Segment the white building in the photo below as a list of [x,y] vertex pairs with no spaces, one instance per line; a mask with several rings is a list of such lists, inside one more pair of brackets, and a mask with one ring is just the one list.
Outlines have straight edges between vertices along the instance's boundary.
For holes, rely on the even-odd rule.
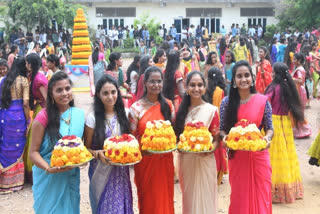
[[167,29],[174,23],[179,34],[183,26],[197,25],[204,26],[208,26],[209,33],[219,32],[222,25],[229,31],[232,23],[239,24],[240,28],[244,22],[247,26],[260,24],[264,27],[271,24],[276,24],[275,11],[276,4],[280,4],[280,0],[77,0],[77,2],[82,3],[88,6],[88,15],[89,25],[95,29],[99,23],[109,30],[112,25],[119,26],[129,26],[133,23],[134,19],[139,17],[145,12],[149,12],[151,17],[155,17],[161,24],[165,24]]

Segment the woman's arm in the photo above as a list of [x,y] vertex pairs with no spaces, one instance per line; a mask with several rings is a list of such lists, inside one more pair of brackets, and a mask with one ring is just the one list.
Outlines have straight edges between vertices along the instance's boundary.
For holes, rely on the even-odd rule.
[[266,149],[270,148],[270,142],[272,139],[273,135],[274,131],[273,133],[272,115],[272,109],[271,105],[269,101],[267,101],[265,107],[264,116],[263,118],[264,122],[263,126],[264,124],[265,135],[264,139],[266,140],[267,144],[267,145]]
[[184,86],[182,78],[179,82],[178,80],[177,87],[177,89],[179,94],[182,99],[185,93]]
[[47,88],[46,90],[44,86],[40,86],[39,90],[41,94],[44,99],[45,102],[47,99]]
[[55,173],[62,172],[70,170],[70,168],[59,169],[61,168],[59,167],[50,167],[48,163],[41,156],[39,151],[44,137],[45,131],[45,129],[39,121],[35,120],[33,123],[32,128],[34,130],[38,130],[33,132],[32,133],[32,139],[30,147],[29,156],[29,157],[33,164],[49,173]]

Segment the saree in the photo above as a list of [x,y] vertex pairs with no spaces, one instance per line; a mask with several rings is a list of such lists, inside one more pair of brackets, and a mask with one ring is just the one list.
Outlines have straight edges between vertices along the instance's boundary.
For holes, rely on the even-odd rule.
[[[272,214],[271,174],[271,167],[269,154],[268,150],[254,152],[248,151],[234,151],[233,157],[229,161],[229,180],[231,188],[229,214]],[[261,129],[263,125],[265,130],[272,129],[272,111],[271,106],[266,97],[260,94],[254,94],[247,103],[241,104],[238,110],[238,121],[242,119],[246,119],[256,124]],[[221,103],[220,112],[221,118],[220,129],[225,131],[225,112],[227,109],[229,98],[225,97]],[[255,111],[255,115],[251,113]]]
[[[205,154],[181,153],[179,156],[179,178],[183,202],[183,214],[192,214],[196,213],[207,214],[211,213],[215,214],[218,213],[217,181],[217,173],[215,155],[211,153],[209,154]],[[197,106],[188,113],[185,122],[186,123],[196,120],[201,121],[206,125],[214,137],[219,133],[219,123],[218,108],[208,103]]]
[[[304,86],[305,80],[306,71],[305,70],[302,66],[300,66],[291,74],[293,78],[299,79],[303,82],[301,84],[297,83],[296,82],[296,87],[299,95],[302,106],[301,107],[303,112],[304,112],[307,101],[307,97],[306,90]],[[312,130],[310,125],[308,124],[306,120],[301,122],[295,123],[295,122],[291,115],[291,118],[293,126],[293,133],[295,138],[302,138],[310,136],[312,134]]]
[[[58,214],[67,212],[71,214],[80,214],[80,168],[75,168],[66,172],[49,174],[42,169],[34,165],[32,169],[33,171],[33,186],[32,186],[34,201],[33,207],[36,214]],[[60,127],[59,131],[61,136],[72,135],[82,138],[83,134],[85,119],[83,110],[75,107],[71,107],[61,115],[60,122]],[[50,160],[53,149],[56,142],[51,142],[47,132],[46,132],[39,150],[43,159],[50,165]],[[46,110],[44,109],[39,112],[35,120],[40,122],[45,128],[47,125],[47,120]],[[70,124],[68,126],[62,119],[63,117],[66,121],[69,116],[71,116]]]
[[[272,81],[272,77],[271,75],[272,71],[272,67],[269,61],[265,59],[265,61],[264,59],[261,66],[257,66],[256,83],[256,89],[259,93],[264,94],[264,92],[267,87]],[[262,65],[264,73],[262,73],[262,71],[261,67]]]
[[[12,100],[10,107],[6,109],[0,109],[0,172],[0,192],[15,191],[21,190],[23,188],[24,180],[24,165],[22,161],[22,157],[26,140],[25,131],[27,128],[24,112],[22,98],[17,100]],[[2,93],[2,86],[5,78],[2,78],[0,85],[0,96]]]
[[[217,173],[217,182],[219,186],[222,182],[223,175],[228,173],[228,161],[226,147],[225,149],[222,145],[222,143],[221,140],[217,146],[217,148],[214,152],[216,161]],[[220,105],[222,100],[224,96],[224,92],[220,87],[216,87],[216,88],[213,94],[212,101],[214,106],[218,107],[218,112],[220,109]]]
[[[139,214],[174,214],[174,204],[173,200],[174,194],[174,176],[173,153],[168,153],[166,154],[156,154],[148,156],[143,156],[142,161],[134,166],[135,178],[135,182],[137,189],[139,209]],[[140,140],[146,127],[146,123],[151,120],[163,120],[164,118],[161,111],[159,102],[150,106],[142,105],[142,100],[140,100],[131,106],[129,116],[130,122],[137,127],[133,128],[133,133],[140,142]],[[172,106],[171,101],[169,106]]]
[[[133,214],[132,195],[131,184],[130,180],[129,167],[127,166],[117,166],[107,165],[103,164],[100,160],[95,159],[90,162],[90,165],[88,173],[90,182],[89,187],[89,195],[92,213],[96,213],[123,214]],[[106,125],[105,137],[107,138],[112,136],[112,133],[121,134],[116,131],[120,130],[120,126],[117,121],[117,117],[115,115],[111,120],[110,125],[111,129]],[[95,121],[93,113],[88,115],[86,125],[91,128],[95,128]],[[93,148],[97,148],[96,142],[93,142]]]
[[[38,72],[33,81],[32,88],[32,93],[37,104],[33,110],[34,111],[33,113],[32,120],[34,120],[41,109],[45,107],[45,100],[42,96],[39,89],[42,85],[47,91],[48,83],[48,81],[46,77],[40,72]],[[27,139],[25,147],[25,151],[23,157],[24,162],[25,166],[25,174],[26,182],[33,184],[32,183],[32,168],[33,164],[29,158],[30,142],[31,144],[32,134],[32,129],[30,128],[28,132]],[[32,127],[32,124],[30,124],[30,127]]]

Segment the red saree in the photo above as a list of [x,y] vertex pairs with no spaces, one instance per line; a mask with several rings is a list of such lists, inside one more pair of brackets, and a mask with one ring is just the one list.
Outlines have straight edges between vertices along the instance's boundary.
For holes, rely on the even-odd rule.
[[[240,151],[235,151],[233,158],[229,160],[229,177],[231,189],[230,203],[229,210],[229,214],[272,214],[271,174],[271,167],[269,153],[268,149],[263,151],[256,152]],[[257,94],[252,97],[248,103],[240,105],[238,112],[238,120],[246,119],[254,123],[259,127],[261,126],[263,119],[264,112],[267,99],[264,95]]]
[[264,94],[264,92],[267,87],[272,81],[272,77],[271,75],[272,71],[272,67],[269,61],[265,59],[262,63],[262,68],[263,66],[264,73],[262,73],[261,68],[259,65],[258,67],[256,75],[256,89],[259,93]]
[[[137,188],[139,206],[139,210],[140,214],[174,214],[174,204],[173,200],[174,196],[174,174],[173,157],[172,152],[168,154],[160,154],[148,156],[143,156],[142,161],[134,166],[135,176],[135,181]],[[160,107],[159,103],[149,108],[138,122],[136,133],[134,133],[136,137],[140,140],[140,138],[143,134],[146,127],[146,123],[151,120],[162,120],[164,119],[161,112]]]

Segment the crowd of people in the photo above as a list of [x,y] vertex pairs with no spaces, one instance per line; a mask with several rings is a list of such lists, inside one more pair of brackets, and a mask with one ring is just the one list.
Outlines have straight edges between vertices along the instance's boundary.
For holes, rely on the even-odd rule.
[[[123,61],[120,53],[112,52],[106,62],[103,48],[98,39],[89,58],[89,76],[93,107],[86,117],[83,110],[74,106],[71,80],[61,67],[61,59],[54,53],[43,56],[37,49],[19,56],[19,46],[11,45],[12,52],[5,59],[3,50],[0,62],[0,193],[8,193],[21,190],[25,182],[33,183],[34,213],[80,213],[80,169],[50,167],[50,159],[55,142],[65,135],[74,135],[84,139],[85,145],[94,157],[89,166],[89,196],[93,213],[133,213],[133,200],[129,166],[112,166],[104,155],[103,144],[105,138],[130,132],[140,141],[149,120],[171,120],[177,137],[181,134],[186,123],[196,120],[203,122],[212,134],[216,148],[214,152],[201,154],[181,153],[153,154],[143,153],[143,161],[133,166],[140,213],[174,214],[174,182],[180,182],[182,197],[183,213],[218,213],[218,185],[223,185],[223,177],[228,173],[231,189],[229,213],[272,214],[272,203],[292,203],[303,197],[303,184],[294,139],[311,136],[311,127],[305,118],[304,111],[310,104],[310,100],[319,98],[320,48],[319,32],[315,30],[308,35],[304,34],[275,37],[270,47],[258,47],[259,31],[248,33],[234,27],[230,34],[197,38],[190,35],[178,42],[171,32],[168,40],[158,47],[151,41],[155,47],[153,55],[143,54],[135,57],[127,70],[123,70]],[[226,148],[226,138],[229,131],[242,118],[255,124],[263,132],[267,147],[260,151],[236,151]],[[309,150],[310,164],[320,166],[320,137],[318,136]]]

